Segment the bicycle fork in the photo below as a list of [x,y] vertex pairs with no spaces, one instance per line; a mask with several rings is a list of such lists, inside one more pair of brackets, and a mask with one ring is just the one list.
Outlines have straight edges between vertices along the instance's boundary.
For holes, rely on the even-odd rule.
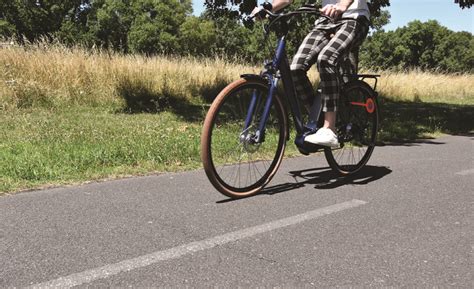
[[255,143],[262,143],[265,139],[265,127],[268,120],[270,114],[270,110],[272,105],[274,96],[276,91],[279,79],[276,77],[269,77],[268,80],[270,89],[264,105],[263,110],[262,116],[259,121],[258,127],[254,135],[249,134],[248,131],[253,120],[256,110],[257,110],[263,96],[262,96],[257,89],[253,92],[247,112],[247,114],[243,131],[240,137],[241,141],[245,141]]

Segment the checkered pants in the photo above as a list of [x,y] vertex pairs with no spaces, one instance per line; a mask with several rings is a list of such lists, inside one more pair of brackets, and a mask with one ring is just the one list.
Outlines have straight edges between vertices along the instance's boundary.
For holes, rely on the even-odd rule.
[[292,77],[295,84],[296,92],[299,98],[309,103],[315,100],[316,96],[310,81],[307,76],[307,72],[313,64],[317,63],[320,76],[320,87],[322,91],[322,112],[337,111],[336,105],[340,89],[337,67],[339,62],[352,50],[359,47],[367,35],[369,23],[365,16],[357,20],[353,19],[342,19],[334,23],[326,18],[320,18],[315,22],[315,26],[311,32],[306,36],[293,59],[291,66]]

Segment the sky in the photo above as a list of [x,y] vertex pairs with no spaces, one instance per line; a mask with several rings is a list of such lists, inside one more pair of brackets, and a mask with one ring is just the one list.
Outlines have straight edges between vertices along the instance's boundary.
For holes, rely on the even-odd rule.
[[[390,23],[383,28],[386,30],[394,30],[399,27],[403,27],[413,20],[419,20],[424,22],[431,19],[435,19],[442,25],[454,31],[467,31],[474,34],[474,6],[470,9],[460,9],[458,4],[454,4],[454,0],[391,0],[391,6],[387,8],[391,15]],[[193,0],[194,15],[200,15],[204,8],[204,0]],[[265,2],[262,0],[258,0],[259,3]]]

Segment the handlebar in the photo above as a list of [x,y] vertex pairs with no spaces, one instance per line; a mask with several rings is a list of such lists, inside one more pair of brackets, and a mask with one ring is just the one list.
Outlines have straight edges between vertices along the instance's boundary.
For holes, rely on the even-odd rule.
[[262,4],[263,8],[263,9],[256,14],[252,16],[249,17],[249,19],[253,19],[257,17],[264,18],[268,15],[270,19],[281,18],[286,18],[295,15],[308,13],[309,14],[313,14],[328,17],[321,14],[320,13],[317,5],[313,4],[305,4],[301,7],[294,11],[293,11],[286,13],[273,13],[272,10],[272,6],[271,4],[266,2],[266,3]]
[[280,21],[288,19],[296,15],[307,14],[311,14],[327,18],[331,20],[328,16],[322,15],[319,10],[320,7],[314,4],[306,4],[294,11],[289,12],[285,13],[273,13],[271,4],[267,2],[263,4],[262,3],[263,9],[256,14],[250,17],[249,20],[252,20],[257,17],[263,18],[267,17],[269,20],[268,29],[274,24]]

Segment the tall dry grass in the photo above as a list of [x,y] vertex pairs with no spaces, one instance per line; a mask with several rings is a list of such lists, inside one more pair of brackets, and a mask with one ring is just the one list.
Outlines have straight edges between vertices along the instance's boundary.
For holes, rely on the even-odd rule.
[[[148,57],[133,55],[124,55],[99,51],[94,51],[78,48],[66,48],[60,45],[41,44],[25,47],[12,46],[0,48],[0,110],[9,110],[17,108],[39,107],[56,107],[76,105],[110,105],[117,106],[124,105],[124,98],[136,96],[136,92],[140,90],[147,96],[162,98],[181,98],[190,99],[202,97],[211,98],[227,83],[238,78],[241,73],[258,72],[259,68],[241,64],[237,61],[227,61],[222,58],[207,59],[166,57],[162,56]],[[474,102],[474,74],[454,75],[439,74],[417,71],[407,72],[383,72],[378,87],[382,95],[395,100],[414,101],[445,102],[465,104]],[[317,73],[312,68],[310,78],[317,81]]]
[[402,72],[389,72],[391,71],[380,72],[381,76],[378,89],[382,95],[390,99],[400,101],[431,102],[435,102],[459,104],[474,104],[474,74],[453,74],[433,73],[416,70]]
[[149,93],[171,97],[193,98],[213,93],[227,83],[237,78],[242,73],[248,73],[255,72],[255,68],[242,65],[219,58],[212,59],[180,58],[159,56],[155,57],[148,57],[136,55],[124,55],[99,51],[92,51],[79,48],[70,49],[59,45],[38,45],[24,48],[12,46],[0,48],[0,109],[6,110],[16,108],[43,106],[57,106],[81,104],[86,105],[116,105],[123,102],[123,94],[134,88],[145,87]]

